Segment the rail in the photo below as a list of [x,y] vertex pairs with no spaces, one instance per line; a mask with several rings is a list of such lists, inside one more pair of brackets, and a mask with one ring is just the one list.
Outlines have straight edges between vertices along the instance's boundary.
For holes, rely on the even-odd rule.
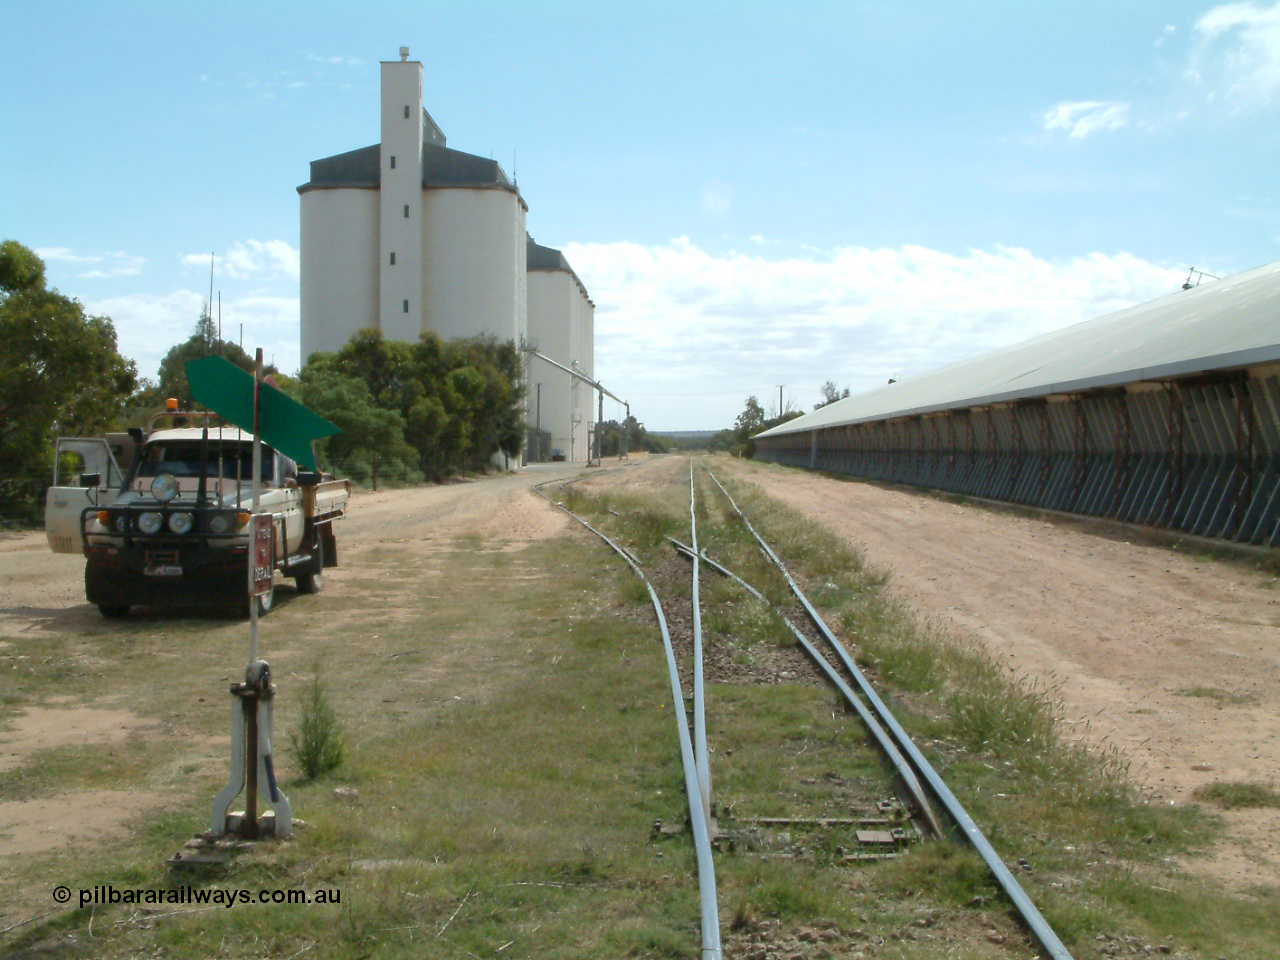
[[714,862],[711,844],[709,816],[702,800],[701,782],[695,758],[688,718],[684,708],[684,695],[674,650],[664,610],[652,583],[632,556],[622,547],[583,518],[546,494],[541,488],[557,481],[551,480],[534,486],[534,490],[551,504],[564,512],[602,540],[623,559],[644,584],[652,604],[661,634],[669,676],[691,826],[694,842],[700,899],[702,960],[723,960]]
[[1053,960],[1073,960],[1072,956],[996,852],[979,827],[884,703],[843,645],[808,599],[779,557],[756,529],[718,478],[708,470],[708,475],[722,492],[735,512],[758,543],[761,549],[784,577],[793,594],[801,604],[817,629],[850,675],[902,753],[906,756],[963,835],[978,853],[1045,953]]

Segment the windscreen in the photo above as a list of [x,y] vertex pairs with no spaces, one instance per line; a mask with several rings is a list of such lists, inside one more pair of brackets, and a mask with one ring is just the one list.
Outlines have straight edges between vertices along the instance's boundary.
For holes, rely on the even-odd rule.
[[[179,478],[195,478],[201,476],[202,452],[206,447],[201,441],[160,442],[148,444],[137,475],[141,477],[154,477],[167,473]],[[211,441],[207,444],[207,477],[220,476],[230,479],[240,478],[247,481],[252,477],[252,444],[240,442],[222,443]],[[273,479],[272,463],[273,451],[264,444],[262,454],[261,475],[262,481],[269,482]]]

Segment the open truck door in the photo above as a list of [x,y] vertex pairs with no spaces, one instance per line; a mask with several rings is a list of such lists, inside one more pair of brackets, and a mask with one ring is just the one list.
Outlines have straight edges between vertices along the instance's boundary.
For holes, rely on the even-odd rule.
[[[53,553],[82,553],[82,517],[87,508],[104,508],[114,502],[124,482],[124,475],[107,441],[100,438],[58,438],[56,451],[53,484],[47,491],[45,517],[47,539]],[[70,464],[63,461],[75,461],[79,462]]]

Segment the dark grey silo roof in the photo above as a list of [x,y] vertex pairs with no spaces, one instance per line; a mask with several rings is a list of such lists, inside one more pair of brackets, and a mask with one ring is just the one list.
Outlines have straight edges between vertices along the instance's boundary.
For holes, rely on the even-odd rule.
[[[423,142],[423,187],[452,187],[467,186],[505,189],[518,194],[518,189],[512,184],[497,161],[448,148],[441,143]],[[298,188],[299,192],[317,188],[338,187],[377,188],[380,184],[380,145],[377,144],[311,162],[309,181]]]
[[585,298],[594,305],[585,286],[561,251],[557,249],[538,244],[530,235],[526,234],[526,271],[563,271],[571,275]]

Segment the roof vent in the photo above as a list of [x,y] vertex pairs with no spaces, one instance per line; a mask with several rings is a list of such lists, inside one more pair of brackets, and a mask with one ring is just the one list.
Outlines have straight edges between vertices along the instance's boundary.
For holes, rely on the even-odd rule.
[[1189,290],[1199,286],[1207,279],[1222,279],[1219,277],[1193,267],[1190,268],[1188,277],[1182,286],[1182,290]]
[[409,57],[410,51],[409,46],[401,46],[399,49],[400,58],[402,62],[407,62]]

